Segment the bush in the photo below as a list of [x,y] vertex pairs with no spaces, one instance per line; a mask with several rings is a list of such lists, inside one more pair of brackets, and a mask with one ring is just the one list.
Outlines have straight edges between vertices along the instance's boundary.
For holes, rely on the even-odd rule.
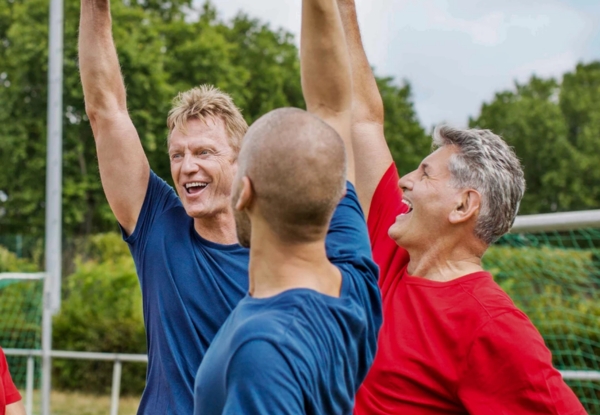
[[0,272],[35,272],[39,271],[38,267],[34,264],[28,260],[19,258],[13,253],[4,247],[0,245]]
[[[492,272],[496,280],[511,297],[517,306],[527,314],[542,335],[553,356],[553,364],[560,370],[600,370],[600,304],[597,300],[600,286],[600,270],[593,250],[560,249],[545,246],[538,248],[527,247],[493,246],[484,257],[484,267]],[[568,381],[569,384],[590,413],[600,413],[600,388],[591,381]]]
[[[0,347],[7,348],[40,349],[43,280],[0,280]],[[0,272],[38,272],[36,265],[26,260],[17,258],[15,254],[0,245]],[[26,377],[26,358],[15,356],[8,356],[7,359],[14,382],[19,386],[24,386]]]
[[[126,245],[116,233],[96,235],[92,239],[88,261],[76,260],[76,272],[65,279],[63,286],[63,300],[60,313],[54,318],[53,348],[59,350],[129,353],[146,353],[146,341],[142,313],[141,293],[133,261]],[[113,363],[109,362],[77,360],[54,360],[53,384],[56,388],[101,393],[110,393]],[[128,362],[123,365],[122,390],[124,394],[140,393],[144,388],[146,364]]]

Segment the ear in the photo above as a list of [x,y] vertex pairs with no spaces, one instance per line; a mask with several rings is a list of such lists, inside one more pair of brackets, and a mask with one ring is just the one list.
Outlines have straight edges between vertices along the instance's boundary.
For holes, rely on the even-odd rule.
[[235,203],[235,209],[239,211],[243,211],[250,208],[252,201],[254,197],[254,193],[251,181],[247,176],[244,176],[241,181],[240,186],[241,186],[241,190],[237,199]]
[[472,218],[478,216],[481,204],[481,195],[476,190],[470,189],[465,189],[458,194],[456,205],[454,209],[450,212],[449,219],[450,223],[455,224],[467,222]]

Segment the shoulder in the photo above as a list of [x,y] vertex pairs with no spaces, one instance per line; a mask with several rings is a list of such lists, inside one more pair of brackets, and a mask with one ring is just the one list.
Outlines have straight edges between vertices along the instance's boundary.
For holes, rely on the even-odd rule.
[[465,280],[459,284],[460,288],[469,296],[472,298],[472,307],[478,311],[485,320],[492,319],[508,312],[516,312],[521,313],[507,293],[494,281],[492,275],[486,272],[478,273],[480,275],[467,276]]
[[297,317],[299,309],[303,306],[302,301],[297,295],[291,295],[288,291],[275,297],[264,299],[256,299],[248,296],[241,301],[232,314],[228,322],[232,325],[233,333],[232,342],[239,347],[246,343],[258,340],[280,344],[287,334],[290,326],[293,324]]

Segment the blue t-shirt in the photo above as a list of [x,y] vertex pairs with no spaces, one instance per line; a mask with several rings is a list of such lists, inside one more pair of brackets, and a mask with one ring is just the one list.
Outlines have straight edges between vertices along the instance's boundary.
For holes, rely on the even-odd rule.
[[146,385],[137,414],[151,415],[162,414],[190,414],[193,410],[193,388],[195,375],[208,346],[233,309],[248,291],[248,250],[238,245],[221,245],[202,239],[195,230],[193,220],[185,211],[177,195],[167,183],[151,172],[146,196],[134,232],[125,239],[132,253],[141,285],[148,351],[148,363]]
[[328,296],[309,289],[292,289],[269,298],[259,299],[248,296],[244,297],[219,331],[199,368],[195,385],[195,415],[247,414],[352,414],[355,392],[365,377],[375,355],[378,331],[382,321],[381,301],[377,281],[378,268],[372,260],[367,230],[354,188],[349,183],[347,194],[335,212],[326,241],[327,254],[331,262],[339,268],[342,274],[342,285],[339,298]]

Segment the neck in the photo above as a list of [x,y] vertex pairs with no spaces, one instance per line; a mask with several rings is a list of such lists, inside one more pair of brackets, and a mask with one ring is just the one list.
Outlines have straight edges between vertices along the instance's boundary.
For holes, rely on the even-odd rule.
[[229,211],[208,217],[194,218],[194,227],[197,233],[203,238],[212,242],[226,245],[238,243],[237,238],[234,215]]
[[478,247],[470,246],[463,241],[453,241],[450,243],[442,237],[437,239],[433,244],[426,247],[416,247],[406,248],[410,256],[410,262],[408,266],[408,271],[410,275],[418,276],[430,280],[443,282],[450,281],[471,273],[483,271],[481,260],[485,248],[482,249],[481,244],[475,243]]
[[295,244],[285,244],[275,235],[271,232],[261,232],[253,226],[251,240],[249,272],[249,294],[256,298],[264,298],[273,296],[294,288],[305,288],[314,290],[323,294],[335,297],[339,297],[341,285],[341,273],[334,265],[330,263],[326,255],[324,240],[309,243]]

